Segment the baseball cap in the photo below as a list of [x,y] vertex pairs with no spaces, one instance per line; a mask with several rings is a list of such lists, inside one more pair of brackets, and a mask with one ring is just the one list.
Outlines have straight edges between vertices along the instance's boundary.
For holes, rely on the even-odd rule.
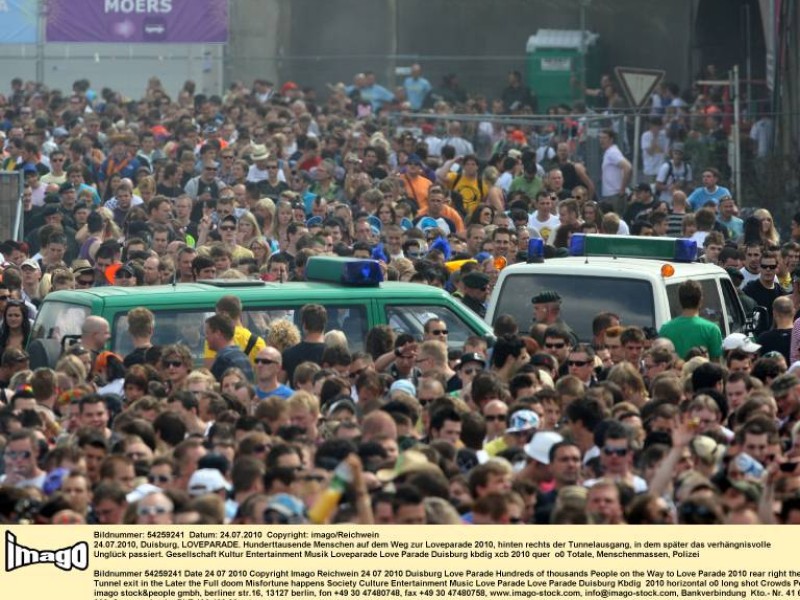
[[516,433],[538,428],[539,422],[539,418],[537,414],[530,410],[523,409],[515,412],[511,417],[509,421],[509,425],[506,430],[506,433]]
[[128,503],[132,503],[137,502],[147,496],[154,493],[158,493],[162,491],[162,489],[150,483],[143,483],[125,496]]
[[22,262],[22,263],[19,268],[29,267],[34,269],[35,270],[41,270],[41,268],[39,264],[36,260],[32,258],[29,258]]
[[529,457],[542,464],[546,465],[550,463],[549,453],[552,446],[559,442],[563,441],[563,437],[558,433],[550,431],[539,431],[533,437],[529,443],[524,446],[524,451]]
[[227,491],[231,490],[231,486],[217,469],[206,468],[196,470],[192,475],[189,481],[188,490],[189,494],[193,496],[199,496],[216,492],[223,489]]
[[724,351],[729,351],[737,349],[740,349],[748,353],[754,353],[761,349],[761,345],[754,342],[743,333],[732,333],[725,338],[722,345]]
[[390,393],[396,391],[400,391],[408,394],[416,398],[416,389],[414,385],[410,380],[406,379],[399,379],[393,383],[390,387]]
[[280,493],[271,497],[263,512],[273,511],[282,517],[288,523],[301,523],[305,521],[305,507],[303,502],[295,496],[285,493]]
[[459,360],[459,368],[464,365],[470,362],[476,362],[480,364],[483,369],[486,365],[486,359],[482,354],[474,352],[462,354]]

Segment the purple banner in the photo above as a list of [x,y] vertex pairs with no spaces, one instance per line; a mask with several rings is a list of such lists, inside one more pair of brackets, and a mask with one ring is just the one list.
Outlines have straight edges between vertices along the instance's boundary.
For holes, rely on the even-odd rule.
[[46,41],[51,42],[152,43],[223,43],[228,41],[228,0],[47,0]]

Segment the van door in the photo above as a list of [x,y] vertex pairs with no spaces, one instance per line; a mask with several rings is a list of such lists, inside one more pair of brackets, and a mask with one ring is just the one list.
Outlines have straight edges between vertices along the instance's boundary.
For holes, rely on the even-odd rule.
[[728,327],[728,331],[723,333],[723,338],[731,333],[744,332],[747,318],[745,314],[737,293],[730,279],[724,277],[720,282],[726,313],[726,323]]

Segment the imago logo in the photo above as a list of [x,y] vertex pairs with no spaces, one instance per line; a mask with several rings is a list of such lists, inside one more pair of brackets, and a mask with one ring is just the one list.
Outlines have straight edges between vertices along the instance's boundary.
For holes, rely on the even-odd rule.
[[74,568],[78,570],[86,570],[88,566],[88,542],[79,542],[69,547],[53,550],[39,550],[26,547],[17,543],[16,535],[6,531],[6,544],[5,571],[9,572],[16,569],[36,564],[52,564],[64,571],[69,571]]

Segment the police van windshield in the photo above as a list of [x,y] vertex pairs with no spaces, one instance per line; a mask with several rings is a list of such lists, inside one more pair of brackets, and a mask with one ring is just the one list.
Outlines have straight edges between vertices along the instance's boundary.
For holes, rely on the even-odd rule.
[[544,290],[555,290],[562,298],[562,318],[575,332],[582,341],[590,342],[592,338],[592,319],[600,312],[611,312],[619,315],[625,326],[655,327],[655,313],[652,287],[649,281],[610,277],[573,277],[566,275],[536,273],[511,275],[504,279],[498,298],[494,319],[503,314],[511,314],[516,320],[521,332],[527,332],[532,324],[533,310],[531,299],[534,295]]

